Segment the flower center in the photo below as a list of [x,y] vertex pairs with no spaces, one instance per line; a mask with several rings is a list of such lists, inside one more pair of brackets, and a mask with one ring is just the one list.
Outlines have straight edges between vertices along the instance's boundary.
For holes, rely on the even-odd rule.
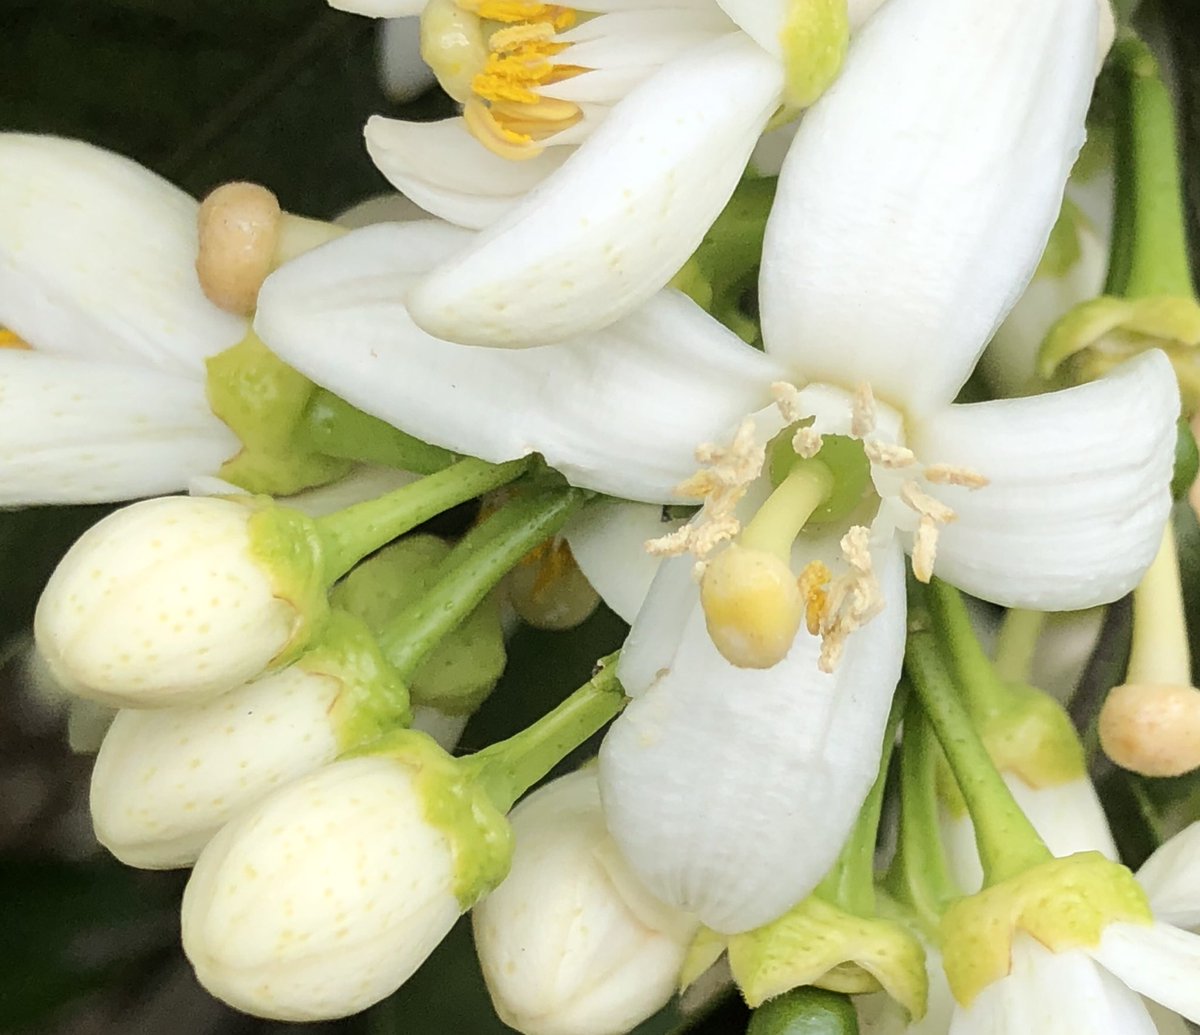
[[464,119],[472,134],[492,152],[515,161],[540,155],[543,142],[581,121],[583,114],[578,104],[546,95],[545,88],[590,70],[559,59],[572,46],[559,35],[574,25],[579,15],[570,7],[519,0],[430,0],[421,16],[422,54],[448,93],[464,105]]

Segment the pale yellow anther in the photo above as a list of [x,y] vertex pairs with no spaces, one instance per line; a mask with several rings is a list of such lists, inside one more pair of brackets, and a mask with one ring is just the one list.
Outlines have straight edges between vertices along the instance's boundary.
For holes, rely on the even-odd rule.
[[792,448],[797,455],[804,459],[811,459],[819,453],[823,446],[823,438],[813,427],[802,427],[797,430],[792,439]]
[[924,476],[929,483],[959,486],[974,490],[985,487],[989,484],[989,478],[969,468],[946,464],[936,464],[925,467]]
[[1123,684],[1111,690],[1100,714],[1098,726],[1100,741],[1106,755],[1120,767],[1148,777],[1178,777],[1200,768],[1200,692],[1190,685]]
[[912,450],[901,445],[872,439],[863,442],[864,452],[870,462],[887,469],[901,469],[913,465],[916,461],[915,455]]
[[798,584],[806,605],[806,622],[810,633],[822,636],[822,642],[818,665],[826,674],[834,671],[842,656],[849,636],[868,622],[882,610],[884,603],[872,561],[868,529],[862,526],[852,526],[843,537],[840,544],[848,572],[834,579],[823,562],[812,562],[802,571]]
[[488,48],[496,54],[504,54],[517,49],[525,44],[546,42],[553,39],[556,34],[554,26],[548,22],[534,22],[511,25],[496,31],[488,38]]
[[943,525],[953,522],[957,516],[953,509],[923,491],[915,481],[908,481],[901,487],[899,495],[902,501],[919,515],[927,516],[937,523]]
[[236,182],[219,186],[204,199],[198,213],[199,245],[196,269],[204,294],[216,305],[232,313],[248,315],[254,311],[260,286],[273,268],[283,214],[275,195],[265,187],[254,183]]
[[806,612],[806,602],[787,563],[769,552],[732,545],[707,563],[700,586],[700,597],[710,637],[722,656],[734,666],[746,668],[768,668],[778,663],[789,651]]
[[784,421],[790,424],[802,418],[804,414],[799,401],[799,389],[794,385],[788,382],[779,381],[771,384],[770,389],[773,401]]
[[563,630],[576,627],[588,617],[599,604],[599,596],[581,571],[565,539],[556,537],[532,551],[511,571],[506,581],[509,601],[520,617],[536,628],[551,630]]
[[861,439],[875,430],[876,422],[876,404],[873,392],[869,384],[860,382],[855,391],[852,405],[851,422],[851,436]]
[[914,542],[911,560],[914,577],[919,581],[926,584],[932,579],[939,533],[939,526],[935,519],[924,513],[920,519],[914,537]]

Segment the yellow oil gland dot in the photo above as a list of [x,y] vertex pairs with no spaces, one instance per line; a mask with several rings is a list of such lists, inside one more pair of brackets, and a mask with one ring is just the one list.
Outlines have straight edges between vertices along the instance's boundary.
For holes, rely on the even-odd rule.
[[599,603],[599,596],[579,567],[565,539],[556,539],[532,551],[507,577],[507,590],[510,602],[522,620],[536,628],[554,631],[571,629],[585,621],[595,610]]
[[786,562],[771,552],[733,544],[707,564],[701,581],[700,596],[710,637],[723,657],[738,668],[771,668],[786,656],[805,617],[806,605],[795,576]]
[[240,315],[248,315],[254,311],[259,289],[274,264],[283,214],[274,193],[254,183],[237,182],[222,185],[209,194],[201,204],[198,217],[199,245],[196,268],[204,294],[221,309]]
[[578,123],[583,118],[579,105],[542,94],[542,89],[589,70],[561,59],[570,45],[557,37],[576,22],[576,12],[570,7],[504,0],[430,0],[421,16],[422,54],[446,91],[464,106],[464,120],[471,133],[494,153],[512,160],[532,159],[542,152],[541,142]]
[[1098,727],[1101,744],[1107,756],[1120,767],[1150,777],[1173,777],[1183,775],[1200,767],[1200,692],[1191,686],[1139,683],[1120,685],[1111,691],[1100,714]]
[[30,350],[32,347],[13,331],[0,327],[0,349],[26,350]]

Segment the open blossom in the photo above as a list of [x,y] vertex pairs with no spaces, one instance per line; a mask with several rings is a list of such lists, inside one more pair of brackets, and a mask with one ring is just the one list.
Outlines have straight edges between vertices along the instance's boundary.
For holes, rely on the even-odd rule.
[[[792,448],[809,457],[830,437],[862,452],[866,512],[797,538],[792,567],[807,576],[808,623],[776,666],[751,672],[731,665],[713,647],[687,557],[663,565],[627,643],[620,675],[634,702],[612,728],[601,754],[601,781],[611,830],[635,870],[655,894],[725,933],[759,926],[801,899],[829,867],[875,774],[875,757],[900,663],[905,621],[900,548],[911,551],[918,576],[936,574],[987,600],[1042,609],[1078,608],[1127,593],[1153,558],[1168,510],[1178,388],[1164,356],[1149,354],[1093,384],[1037,398],[968,405],[951,403],[986,341],[1033,271],[1059,208],[1063,186],[1081,141],[1094,64],[1096,8],[1086,0],[939,3],[932,0],[892,0],[861,30],[839,81],[804,119],[784,166],[767,230],[759,289],[765,352],[752,349],[680,296],[667,291],[606,330],[549,347],[510,352],[459,347],[420,334],[404,303],[416,275],[456,247],[453,229],[434,225],[363,230],[297,261],[269,279],[260,298],[258,331],[286,360],[362,408],[430,441],[496,461],[536,450],[576,484],[639,501],[679,502],[702,486],[706,507],[676,542],[721,559],[720,546],[772,491],[761,471],[765,439],[800,422]],[[708,470],[694,478],[698,445]]]
[[[767,121],[785,104],[807,105],[810,65],[822,82],[835,72],[846,28],[830,4],[788,5],[778,0],[585,0],[577,6],[485,0],[338,0],[333,5],[371,15],[422,13],[423,54],[464,114],[435,124],[372,118],[366,127],[367,149],[394,186],[439,217],[486,232],[427,273],[413,288],[411,303],[415,321],[431,333],[466,343],[531,346],[601,327],[642,302],[678,272],[730,196]],[[851,29],[866,21],[883,0],[850,0],[848,16]]]
[[54,137],[0,133],[0,505],[113,501],[179,490],[195,475],[215,472],[241,448],[233,432],[212,413],[205,395],[205,359],[235,344],[247,334],[247,321],[216,308],[203,294],[195,271],[198,203],[182,191],[128,159],[81,142]]

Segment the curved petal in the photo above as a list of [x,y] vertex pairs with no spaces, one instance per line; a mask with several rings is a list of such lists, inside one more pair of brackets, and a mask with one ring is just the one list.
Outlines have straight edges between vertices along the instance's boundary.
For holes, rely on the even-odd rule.
[[781,35],[789,12],[789,0],[715,0],[732,21],[768,53],[778,59],[782,57]]
[[1195,1023],[1200,1023],[1200,983],[1195,979],[1200,970],[1200,936],[1157,921],[1149,925],[1115,922],[1105,928],[1098,947],[1089,951],[1098,962],[1130,988]]
[[949,401],[972,369],[977,356],[1033,272],[1058,212],[1067,175],[1082,142],[1084,117],[1091,94],[1096,27],[1095,6],[1068,0],[890,0],[855,37],[842,76],[805,116],[782,171],[765,238],[761,283],[762,327],[769,350],[789,357],[809,380],[872,384],[879,398],[910,411]]
[[695,470],[694,447],[725,435],[743,415],[766,404],[775,369],[770,360],[741,341],[679,293],[663,292],[625,320],[600,333],[552,347],[511,351],[472,348],[432,339],[413,324],[404,306],[405,272],[439,258],[431,242],[450,248],[463,234],[434,223],[368,226],[292,262],[268,279],[260,294],[256,328],[263,340],[287,362],[360,408],[427,441],[495,462],[539,452],[576,485],[632,499],[661,502],[677,499],[674,487]]
[[209,409],[201,382],[156,371],[21,351],[0,351],[0,506],[105,502],[164,494],[185,488],[192,475],[214,472],[241,447],[236,437]]
[[980,490],[936,486],[936,495],[957,512],[958,520],[941,530],[934,573],[971,594],[1008,606],[1045,610],[1072,610],[1112,601],[1132,589],[1155,556],[1169,511],[1178,409],[1178,390],[1170,362],[1157,350],[1125,363],[1100,381],[1042,396],[949,407],[918,427],[910,444],[924,462],[966,466],[991,480]]
[[423,123],[371,116],[363,130],[367,149],[373,162],[393,186],[430,213],[454,223],[474,229],[485,227],[508,213],[536,185],[561,166],[570,151],[554,147],[527,161],[513,162],[492,153],[472,136],[461,117]]
[[608,607],[628,623],[633,622],[646,597],[660,563],[660,558],[648,554],[645,545],[648,540],[667,534],[679,526],[681,521],[667,519],[661,506],[602,499],[592,504],[568,525],[564,533],[577,564]]
[[204,358],[237,343],[246,333],[246,321],[218,309],[203,296],[195,271],[197,203],[188,195],[132,161],[82,142],[47,136],[0,134],[0,322],[40,351],[135,364],[204,377]]
[[395,18],[421,14],[428,0],[327,0],[330,6],[335,9],[371,17],[382,17]]
[[437,269],[414,291],[410,303],[415,320],[433,334],[462,343],[519,346],[540,345],[608,325],[663,286],[684,264],[732,193],[765,122],[778,103],[781,80],[780,65],[742,34],[733,33],[683,54],[624,98],[556,173],[462,253]]
[[[378,50],[379,71],[382,88],[391,100],[401,102],[412,100],[434,85],[436,78],[433,72],[420,56],[420,25],[418,16],[390,17],[380,26]],[[425,0],[419,0],[421,7]]]
[[1155,916],[1169,923],[1183,928],[1194,929],[1200,927],[1200,822],[1194,822],[1160,846],[1138,870],[1137,877],[1147,894]]
[[[892,693],[899,676],[905,625],[903,574],[900,551],[890,546],[881,566],[881,581],[887,605],[883,612],[850,638],[843,661],[832,676],[818,671],[819,642],[802,629],[789,655],[772,669],[735,669],[716,652],[708,635],[694,585],[686,627],[674,658],[651,687],[633,701],[608,732],[600,752],[600,777],[608,825],[624,855],[653,893],[724,934],[747,930],[773,920],[811,891],[833,861],[877,772],[878,756]],[[648,606],[638,618],[638,627],[655,619]]]
[[1021,932],[1013,940],[1011,973],[984,988],[969,1005],[956,1010],[950,1028],[950,1035],[1012,1035],[1018,1033],[1045,1035],[1156,1035],[1156,1030],[1139,998],[1077,949],[1055,954]]

